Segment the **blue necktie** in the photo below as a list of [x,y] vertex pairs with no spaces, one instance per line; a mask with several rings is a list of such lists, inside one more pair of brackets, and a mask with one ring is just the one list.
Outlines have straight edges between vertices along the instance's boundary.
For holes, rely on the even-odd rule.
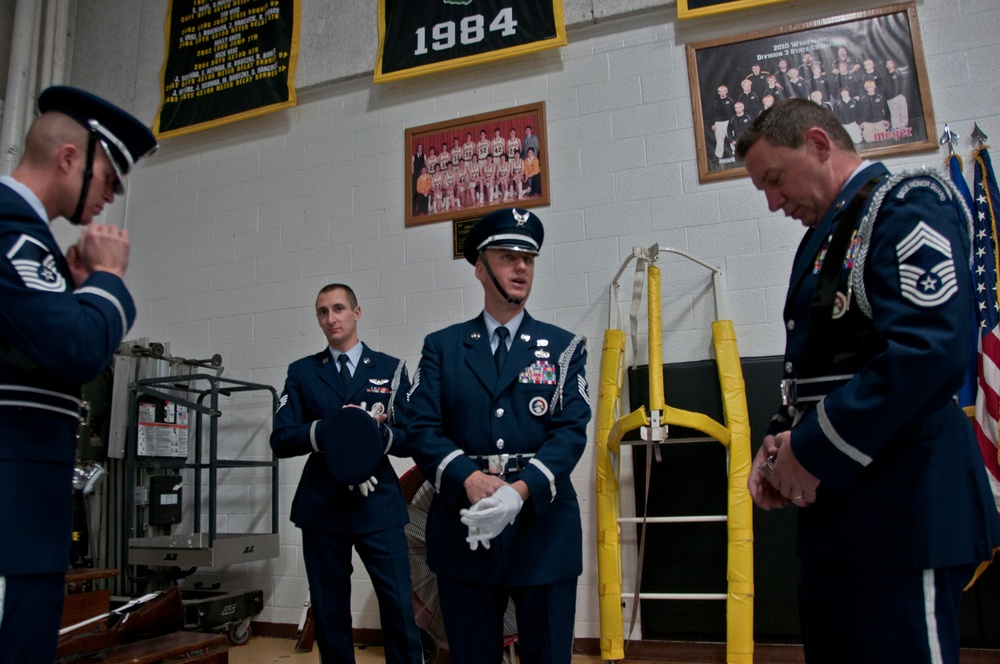
[[501,326],[496,329],[496,334],[498,338],[498,344],[494,356],[495,364],[498,376],[508,355],[508,350],[506,340],[509,335],[509,331],[505,326]]
[[338,362],[340,365],[340,370],[339,372],[345,388],[349,385],[352,376],[348,367],[347,364],[349,357],[345,354],[341,354],[338,358]]

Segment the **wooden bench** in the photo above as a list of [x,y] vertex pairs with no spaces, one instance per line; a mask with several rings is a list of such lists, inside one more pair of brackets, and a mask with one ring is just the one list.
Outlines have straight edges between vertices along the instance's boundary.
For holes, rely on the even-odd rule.
[[181,631],[125,645],[117,646],[105,651],[101,664],[156,664],[182,661],[186,664],[228,664],[227,638],[221,635]]
[[106,613],[110,610],[110,602],[111,594],[110,590],[88,589],[86,584],[91,581],[116,577],[119,571],[110,569],[88,568],[70,570],[65,574],[66,593],[60,627],[66,627],[83,621],[92,617]]

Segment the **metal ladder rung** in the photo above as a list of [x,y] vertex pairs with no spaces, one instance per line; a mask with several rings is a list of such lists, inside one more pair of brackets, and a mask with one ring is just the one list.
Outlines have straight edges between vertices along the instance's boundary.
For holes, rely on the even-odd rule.
[[[662,445],[689,443],[718,443],[717,439],[707,436],[702,437],[672,438],[668,437],[661,441],[657,441],[653,444]],[[648,441],[639,439],[640,440],[621,440],[619,445],[642,446],[646,445]]]
[[618,523],[676,523],[692,523],[715,522],[726,522],[729,518],[725,515],[706,515],[704,516],[677,516],[655,517],[648,517],[644,519],[641,517],[621,517],[617,519]]
[[[639,593],[638,598],[641,600],[724,600],[728,599],[727,593]],[[636,596],[631,593],[622,593],[622,599],[632,599]]]

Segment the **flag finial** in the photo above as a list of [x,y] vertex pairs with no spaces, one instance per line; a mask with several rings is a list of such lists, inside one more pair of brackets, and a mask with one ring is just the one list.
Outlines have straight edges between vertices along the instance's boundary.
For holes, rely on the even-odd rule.
[[974,129],[971,136],[971,141],[976,149],[981,149],[985,145],[988,138],[986,134],[981,129],[977,123],[974,124]]
[[949,154],[955,154],[954,146],[960,137],[958,133],[951,130],[948,124],[945,124],[943,133],[939,141],[941,145],[947,144],[948,146]]

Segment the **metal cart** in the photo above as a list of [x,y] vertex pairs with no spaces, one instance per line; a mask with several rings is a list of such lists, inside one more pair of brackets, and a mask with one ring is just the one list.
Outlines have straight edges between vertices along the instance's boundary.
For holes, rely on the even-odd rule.
[[[132,570],[137,565],[184,568],[215,567],[275,558],[279,555],[278,512],[278,458],[271,453],[270,460],[219,459],[218,441],[221,410],[220,399],[241,392],[266,390],[271,394],[271,417],[277,408],[278,395],[274,387],[203,373],[138,379],[129,385],[129,436],[131,440],[125,451],[125,488],[135,488],[140,474],[192,470],[193,516],[191,533],[148,535],[146,523],[139,523],[135,500],[124,499],[123,537],[120,562],[122,575],[138,585],[143,581]],[[267,533],[217,533],[217,492],[220,469],[269,468],[271,487],[271,531]],[[187,591],[185,614],[194,618],[192,628],[228,631],[231,642],[240,643],[249,638],[249,620],[263,609],[262,591],[234,593],[218,590],[217,586],[208,593],[198,590]],[[186,408],[192,424],[188,453],[179,457],[138,455],[139,407],[141,397],[148,397]],[[202,480],[206,472],[208,481],[207,532],[203,528],[203,497]],[[193,569],[178,576],[193,573]]]

